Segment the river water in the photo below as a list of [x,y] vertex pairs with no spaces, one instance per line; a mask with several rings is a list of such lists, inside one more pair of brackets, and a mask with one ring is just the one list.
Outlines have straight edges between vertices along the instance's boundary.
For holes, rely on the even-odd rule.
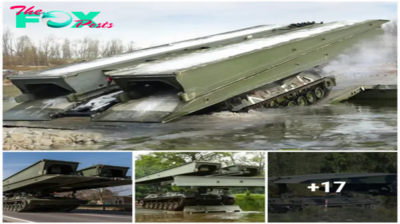
[[229,213],[209,213],[205,214],[203,213],[189,214],[185,214],[182,212],[177,212],[163,213],[159,211],[150,210],[144,209],[136,209],[135,218],[135,222],[184,222],[188,223],[193,222],[265,222],[265,213],[251,212]]
[[[228,112],[222,112],[209,115],[199,115],[187,116],[179,120],[164,124],[145,124],[116,122],[112,123],[90,122],[82,118],[70,118],[47,122],[40,122],[40,126],[47,125],[51,127],[66,126],[86,131],[103,133],[105,142],[97,149],[114,150],[245,150],[267,150],[290,149],[325,150],[397,150],[397,107],[396,102],[378,102],[380,103],[359,104],[345,103],[334,105],[325,105],[263,110],[240,114]],[[13,96],[17,94],[15,88],[11,86],[4,86],[4,96]],[[10,104],[6,98],[4,108],[8,108]]]

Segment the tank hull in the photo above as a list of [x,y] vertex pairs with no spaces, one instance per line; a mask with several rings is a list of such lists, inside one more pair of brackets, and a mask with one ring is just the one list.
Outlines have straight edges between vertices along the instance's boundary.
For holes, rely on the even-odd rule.
[[47,211],[62,212],[66,212],[71,211],[79,207],[79,206],[87,204],[89,202],[86,200],[82,200],[74,198],[51,198],[47,199],[33,198],[22,198],[15,199],[7,199],[7,198],[3,200],[3,211],[26,212]]
[[166,193],[168,194],[154,195],[150,195],[144,198],[139,201],[140,206],[147,209],[161,210],[178,211],[184,211],[185,207],[192,206],[210,206],[233,205],[235,201],[234,197],[230,195],[216,194],[195,194],[173,193]]

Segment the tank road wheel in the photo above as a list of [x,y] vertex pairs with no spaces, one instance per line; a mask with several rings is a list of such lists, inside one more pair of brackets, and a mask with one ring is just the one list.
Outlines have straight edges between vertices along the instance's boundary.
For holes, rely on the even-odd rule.
[[333,80],[329,79],[327,79],[326,81],[325,79],[324,86],[326,89],[330,89],[333,88],[334,84]]
[[164,202],[163,205],[163,210],[168,210],[168,202]]
[[158,202],[157,205],[157,209],[162,209],[163,207],[163,203],[162,202]]
[[179,208],[179,203],[175,201],[176,202],[172,202],[172,209],[175,210]]
[[138,204],[142,207],[144,206],[144,201],[142,200],[140,200]]
[[11,212],[12,211],[17,211],[17,205],[18,207],[17,203],[14,203],[12,206]]
[[168,202],[167,204],[168,210],[173,210],[173,202]]
[[287,104],[288,107],[292,107],[297,105],[296,102],[292,101],[289,101]]
[[144,208],[148,209],[150,204],[151,203],[147,202],[144,204]]
[[22,199],[20,206],[21,206],[21,210],[20,208],[19,212],[25,210],[27,206],[27,201],[23,200]]
[[315,95],[318,99],[322,99],[324,97],[324,93],[325,94],[323,89],[319,87],[317,87],[314,91]]
[[299,96],[296,101],[298,102],[296,103],[300,106],[307,106],[308,104],[308,103],[307,99],[303,96]]
[[270,102],[267,107],[274,108],[278,106],[278,104],[279,103],[275,102],[275,100],[274,100]]
[[149,202],[149,208],[152,209],[154,208],[154,202]]
[[309,92],[307,92],[306,94],[307,102],[308,100],[309,104],[312,104],[316,102],[316,98],[314,94],[315,93]]
[[19,212],[23,210],[23,206],[22,201],[20,204],[19,202],[16,206],[16,211]]

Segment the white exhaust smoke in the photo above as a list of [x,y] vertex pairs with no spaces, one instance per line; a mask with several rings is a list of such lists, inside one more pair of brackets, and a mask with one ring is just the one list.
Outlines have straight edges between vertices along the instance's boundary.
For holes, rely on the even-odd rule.
[[382,25],[382,27],[385,32],[380,36],[358,44],[344,54],[340,55],[333,61],[323,68],[322,71],[324,76],[333,75],[339,79],[345,79],[370,76],[381,75],[384,73],[390,73],[397,70],[397,20],[393,20]]

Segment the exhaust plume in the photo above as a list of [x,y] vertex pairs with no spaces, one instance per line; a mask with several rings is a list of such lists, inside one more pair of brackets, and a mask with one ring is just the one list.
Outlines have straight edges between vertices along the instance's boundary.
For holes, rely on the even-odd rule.
[[322,69],[323,76],[330,75],[335,75],[338,79],[362,77],[372,76],[380,74],[392,73],[397,74],[397,20],[393,20],[382,25],[384,32],[383,34],[375,38],[360,43],[348,51],[344,54],[338,56],[335,60],[331,62]]

